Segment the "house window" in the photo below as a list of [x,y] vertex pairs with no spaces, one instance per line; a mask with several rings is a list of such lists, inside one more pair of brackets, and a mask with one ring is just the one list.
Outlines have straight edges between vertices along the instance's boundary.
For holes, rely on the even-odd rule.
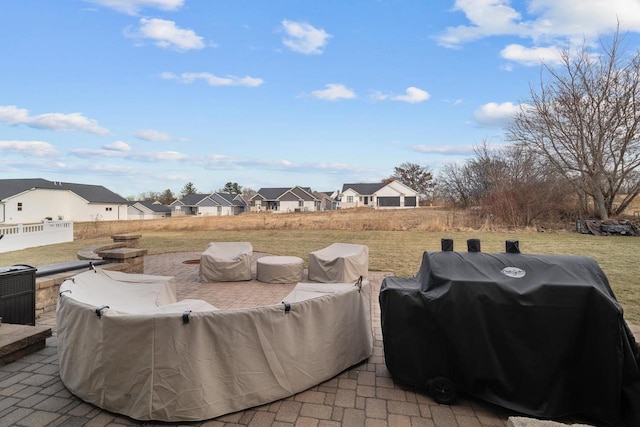
[[106,207],[105,210],[108,211],[112,211],[112,207]]
[[347,203],[353,203],[353,196],[347,196]]
[[23,207],[23,206],[22,202],[18,202],[17,205],[17,211],[22,211]]
[[304,207],[304,201],[300,200],[299,203],[299,207]]

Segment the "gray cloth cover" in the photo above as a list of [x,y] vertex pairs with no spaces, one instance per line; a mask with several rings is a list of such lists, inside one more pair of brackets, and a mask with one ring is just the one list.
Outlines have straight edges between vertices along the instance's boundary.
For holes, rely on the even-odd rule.
[[[103,274],[89,271],[62,283],[57,319],[60,378],[71,392],[86,401],[102,408],[140,420],[154,420],[171,422],[204,420],[287,397],[323,382],[369,357],[373,349],[371,306],[372,288],[367,280],[361,288],[352,284],[337,284],[318,290],[318,284],[300,284],[285,298],[290,304],[290,311],[286,313],[284,304],[243,309],[219,310],[204,301],[194,300],[175,302],[175,294],[166,298],[172,288],[170,277],[164,283],[148,280],[148,276],[140,275],[140,284],[114,280]],[[96,316],[96,308],[106,301],[110,302],[110,308],[101,311],[101,317]],[[191,310],[188,323],[183,322],[184,310]]]
[[303,279],[303,275],[304,267],[302,258],[290,256],[267,256],[257,259],[257,272],[256,276],[257,280],[267,283],[296,283]]
[[368,255],[369,251],[368,247],[364,245],[344,243],[334,243],[323,249],[309,253],[309,261],[308,274],[309,280],[328,283],[339,282],[356,282],[360,276],[367,277],[368,271]]
[[200,281],[205,282],[246,281],[251,279],[251,261],[253,250],[252,245],[247,242],[211,242],[201,255],[199,269],[199,275]]

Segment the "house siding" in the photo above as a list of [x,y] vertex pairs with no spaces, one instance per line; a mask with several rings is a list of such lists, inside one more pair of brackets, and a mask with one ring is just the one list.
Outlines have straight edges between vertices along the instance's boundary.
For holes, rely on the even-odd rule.
[[[110,203],[90,203],[70,190],[40,189],[36,188],[6,199],[4,203],[4,222],[8,224],[39,222],[46,218],[80,221],[119,220],[128,218],[126,204]],[[21,210],[17,210],[20,202]]]
[[418,193],[414,190],[396,181],[392,182],[379,188],[374,184],[345,184],[345,187],[352,185],[360,191],[376,191],[372,194],[361,194],[351,187],[345,188],[341,196],[340,208],[368,207],[380,209],[391,208],[412,208],[417,207],[417,199]]

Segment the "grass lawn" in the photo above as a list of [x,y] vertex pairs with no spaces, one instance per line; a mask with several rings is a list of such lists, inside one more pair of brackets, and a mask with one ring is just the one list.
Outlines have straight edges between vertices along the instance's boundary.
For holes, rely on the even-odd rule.
[[[454,251],[466,251],[466,240],[470,238],[480,238],[483,252],[504,252],[505,240],[513,239],[519,240],[522,254],[569,254],[590,256],[598,262],[606,274],[617,297],[625,311],[625,319],[634,324],[640,324],[640,243],[640,238],[618,236],[600,237],[569,232],[560,232],[452,231],[434,231],[410,230],[405,231],[325,229],[299,229],[281,228],[238,230],[217,229],[209,227],[203,229],[159,227],[143,230],[127,230],[142,234],[141,247],[148,249],[150,254],[177,252],[201,252],[210,241],[247,241],[252,243],[254,251],[280,255],[293,255],[308,260],[308,253],[336,242],[366,244],[370,250],[370,270],[390,271],[399,276],[413,276],[419,268],[423,251],[439,251],[441,238],[454,238]],[[78,249],[102,242],[112,242],[109,237],[80,239],[73,242],[0,254],[0,267],[21,263],[36,266],[75,259]]]

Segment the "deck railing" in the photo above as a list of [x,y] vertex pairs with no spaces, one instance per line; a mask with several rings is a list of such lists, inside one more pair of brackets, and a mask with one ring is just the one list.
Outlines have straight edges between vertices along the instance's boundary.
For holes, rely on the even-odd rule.
[[8,226],[0,226],[0,253],[2,253],[40,246],[73,241],[73,221],[45,221],[41,223],[29,224],[20,224]]

